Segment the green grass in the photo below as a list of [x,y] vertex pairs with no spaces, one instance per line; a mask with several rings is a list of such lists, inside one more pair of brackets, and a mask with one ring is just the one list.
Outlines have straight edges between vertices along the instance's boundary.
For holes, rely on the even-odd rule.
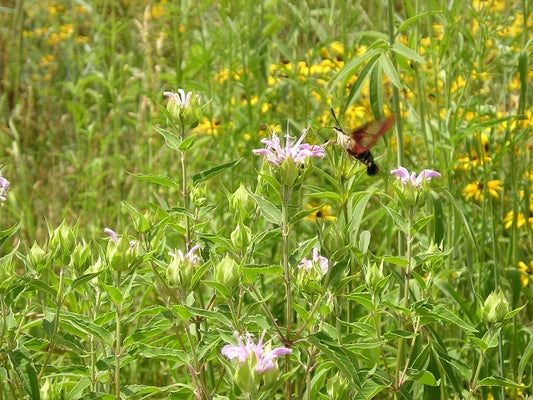
[[[528,1],[417,2],[269,2],[225,1],[135,2],[131,1],[43,2],[12,1],[0,7],[0,173],[10,181],[10,190],[1,208],[0,263],[0,399],[41,398],[310,399],[376,398],[381,399],[531,399],[533,340],[530,275],[533,269],[532,15]],[[280,183],[280,171],[252,153],[275,128],[283,143],[287,129],[293,138],[309,127],[306,142],[325,146],[325,157],[309,160],[296,182]],[[335,143],[333,107],[345,131],[385,114],[396,113],[396,126],[371,149],[382,172],[373,178]],[[272,347],[288,346],[292,355],[278,358],[272,373],[251,375],[255,365],[226,359],[220,352],[224,345],[237,343],[232,331],[253,333],[256,343],[263,330]],[[190,130],[174,124],[163,91],[194,91],[205,105],[197,127]],[[422,189],[415,205],[390,171],[400,165],[417,172],[427,168],[443,174]],[[311,259],[313,246],[331,262],[325,277],[317,267],[308,274],[298,267],[303,258]],[[175,260],[168,253],[187,252],[198,243],[199,263]],[[495,321],[489,307],[496,302],[506,312]],[[116,243],[103,232],[107,226],[120,235]]]

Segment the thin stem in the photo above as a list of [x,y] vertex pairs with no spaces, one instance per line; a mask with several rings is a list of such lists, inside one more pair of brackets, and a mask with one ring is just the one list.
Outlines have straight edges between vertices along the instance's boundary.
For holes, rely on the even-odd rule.
[[[403,307],[406,308],[409,306],[409,282],[412,269],[412,244],[414,237],[412,234],[412,229],[415,211],[414,207],[410,207],[408,211],[408,220],[406,236],[406,259],[407,265],[404,274],[403,303]],[[405,363],[404,356],[404,350],[405,342],[403,338],[399,338],[396,363],[395,378],[395,390],[399,391],[402,384],[400,374],[402,363]],[[406,330],[406,318],[400,315],[400,325],[402,330]],[[403,368],[406,370],[407,366]]]
[[[191,243],[191,223],[189,213],[189,194],[187,182],[187,159],[185,151],[180,151],[180,158],[182,174],[182,188],[183,206],[186,212],[186,239],[185,237],[186,245],[186,249],[190,251]],[[186,136],[186,132],[185,128],[181,125],[180,131],[180,135],[182,140],[184,140]]]
[[[283,262],[284,279],[286,296],[286,325],[285,340],[290,345],[291,341],[292,319],[293,318],[292,311],[291,273],[289,262],[289,236],[290,232],[288,208],[292,192],[292,187],[282,184],[281,191],[282,200],[281,198],[282,217],[281,226],[282,240]],[[286,384],[286,396],[288,400],[292,397],[292,389],[290,379],[287,379]],[[285,359],[285,369],[287,373],[290,371],[290,355],[287,355]]]
[[292,188],[284,184],[281,189],[282,201],[281,208],[282,206],[282,218],[281,225],[282,241],[283,263],[284,278],[286,297],[286,330],[285,337],[288,342],[290,342],[291,331],[292,327],[292,303],[291,280],[291,274],[289,262],[289,236],[290,232],[288,210],[290,200],[292,192]]
[[[122,304],[118,304],[116,308],[115,334],[115,368],[114,377],[115,391],[116,399],[120,400],[120,368],[121,346],[121,318]],[[115,284],[117,289],[120,287],[121,277],[120,271],[117,271],[116,280]]]

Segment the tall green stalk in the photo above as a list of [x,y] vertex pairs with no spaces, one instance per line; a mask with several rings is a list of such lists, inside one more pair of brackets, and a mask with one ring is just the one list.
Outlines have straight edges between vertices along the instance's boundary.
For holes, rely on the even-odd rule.
[[[293,189],[291,186],[281,184],[281,203],[282,219],[281,224],[282,242],[283,264],[286,305],[286,324],[285,341],[290,344],[291,339],[292,321],[293,316],[292,309],[291,275],[291,273],[289,262],[289,252],[290,248],[289,243],[290,228],[289,223],[289,205]],[[287,380],[286,385],[286,393],[287,399],[290,399],[292,395],[292,390],[290,380]],[[290,372],[290,355],[286,355],[286,372]]]

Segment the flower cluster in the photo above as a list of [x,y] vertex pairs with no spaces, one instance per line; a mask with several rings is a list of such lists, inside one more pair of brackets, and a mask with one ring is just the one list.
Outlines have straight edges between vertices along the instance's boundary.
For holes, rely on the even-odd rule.
[[274,361],[277,357],[291,353],[290,349],[283,347],[279,347],[269,351],[265,351],[263,347],[263,340],[265,332],[262,333],[257,344],[254,343],[251,334],[246,333],[246,342],[244,343],[242,339],[236,331],[235,335],[238,345],[227,345],[222,348],[221,353],[229,359],[237,359],[241,365],[250,360],[251,356],[255,357],[255,370],[260,373],[274,369]]
[[424,181],[429,182],[433,178],[440,178],[441,174],[436,171],[428,169],[422,170],[418,176],[416,172],[410,172],[404,167],[400,166],[400,167],[391,171],[391,174],[396,175],[403,185],[406,185],[410,183],[413,187],[419,188],[423,185]]
[[317,247],[312,249],[312,258],[310,259],[304,257],[297,266],[298,271],[297,278],[298,286],[303,290],[310,293],[321,292],[325,289],[321,283],[325,274],[330,270],[330,263],[329,259],[321,255]]
[[396,169],[392,170],[391,174],[396,175],[399,183],[397,191],[400,198],[407,206],[412,207],[422,202],[428,190],[428,184],[432,179],[442,177],[439,172],[429,169],[425,169],[418,174],[415,172],[410,172],[405,168],[400,166]]
[[252,151],[256,155],[264,155],[269,163],[274,166],[278,166],[290,158],[297,164],[304,164],[309,157],[318,157],[323,158],[325,155],[325,151],[323,146],[313,145],[302,143],[309,129],[304,129],[299,139],[295,142],[291,144],[291,137],[287,134],[285,145],[283,148],[279,138],[274,132],[271,139],[263,139],[262,142],[266,147],[262,149],[256,149]]
[[329,260],[325,257],[320,255],[318,248],[313,248],[312,252],[313,256],[311,260],[307,259],[308,258],[303,258],[300,263],[297,267],[298,269],[302,269],[308,272],[312,270],[315,265],[319,267],[323,274],[327,273],[329,269]]

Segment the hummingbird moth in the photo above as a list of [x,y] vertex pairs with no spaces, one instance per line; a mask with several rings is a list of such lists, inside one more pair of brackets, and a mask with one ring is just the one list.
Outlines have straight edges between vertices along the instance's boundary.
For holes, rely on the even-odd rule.
[[379,120],[372,121],[362,126],[357,128],[349,133],[344,132],[340,125],[332,107],[331,109],[332,114],[337,124],[333,129],[337,132],[337,141],[346,151],[346,152],[366,166],[368,175],[375,175],[379,172],[379,168],[375,162],[370,150],[381,136],[385,134],[390,129],[394,123],[395,119],[394,115],[389,116]]

